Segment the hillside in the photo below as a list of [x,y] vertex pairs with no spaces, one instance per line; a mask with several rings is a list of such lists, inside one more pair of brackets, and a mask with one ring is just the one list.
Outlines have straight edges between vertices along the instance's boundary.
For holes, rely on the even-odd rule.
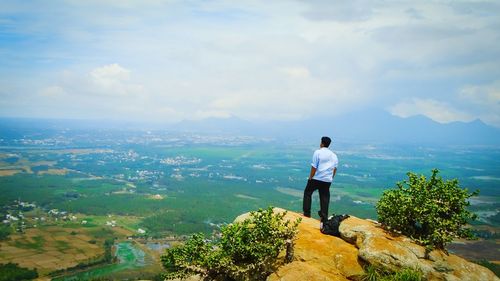
[[[301,216],[302,220],[299,226],[299,230],[295,246],[295,256],[293,262],[283,266],[268,278],[269,281],[330,280],[359,280],[364,273],[363,267],[369,264],[390,268],[396,270],[405,267],[415,268],[423,272],[428,280],[499,280],[491,271],[479,265],[467,261],[453,254],[446,254],[441,251],[433,251],[426,257],[425,248],[414,243],[408,238],[404,236],[395,237],[385,231],[374,221],[360,219],[352,216],[341,223],[340,230],[342,238],[324,235],[319,232],[319,221],[311,218],[305,218],[300,214],[288,211],[286,218],[292,221]],[[235,220],[240,221],[249,216],[249,214],[243,214]],[[286,210],[276,208],[274,212],[282,212]]]

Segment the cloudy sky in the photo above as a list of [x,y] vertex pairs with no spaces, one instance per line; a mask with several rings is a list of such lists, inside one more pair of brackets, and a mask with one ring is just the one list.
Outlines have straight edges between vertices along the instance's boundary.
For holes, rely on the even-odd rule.
[[14,1],[0,0],[0,116],[91,119],[131,119],[147,121],[173,122],[185,119],[234,116],[249,120],[296,120],[318,116],[335,115],[366,109],[381,109],[403,117],[422,114],[440,122],[469,121],[479,118],[489,124],[500,128],[500,1],[275,1],[91,1]]

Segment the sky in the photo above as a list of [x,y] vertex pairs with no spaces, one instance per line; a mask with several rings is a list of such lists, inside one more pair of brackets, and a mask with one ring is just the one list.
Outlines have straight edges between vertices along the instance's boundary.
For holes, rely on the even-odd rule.
[[480,119],[490,125],[500,128],[500,1],[336,1],[332,0],[294,1],[160,1],[92,0],[16,1],[0,0],[0,116],[9,117],[134,120],[172,123],[187,119],[196,120],[212,117],[237,117],[242,119],[264,121],[321,118],[366,110],[384,110],[398,116],[407,117],[420,114],[442,123]]

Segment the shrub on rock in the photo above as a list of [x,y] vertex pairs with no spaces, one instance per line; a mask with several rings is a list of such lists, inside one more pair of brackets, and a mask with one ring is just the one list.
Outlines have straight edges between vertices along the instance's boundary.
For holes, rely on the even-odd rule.
[[201,234],[193,235],[185,244],[167,250],[161,259],[163,264],[167,271],[165,278],[170,279],[196,274],[215,280],[229,278],[236,280],[264,280],[274,269],[280,253],[284,250],[290,251],[300,220],[293,222],[283,220],[286,213],[274,213],[272,207],[266,210],[260,210],[256,212],[251,212],[250,217],[242,221],[230,224],[222,228],[220,238],[214,242],[206,240]]
[[409,172],[407,180],[397,183],[396,189],[385,191],[376,206],[379,222],[388,227],[414,239],[430,249],[435,248],[442,249],[455,238],[473,238],[472,232],[464,226],[470,221],[478,217],[467,209],[469,204],[468,198],[478,195],[478,191],[470,192],[466,189],[461,188],[457,179],[444,180],[438,175],[439,171],[434,169],[429,180],[423,175],[419,175]]

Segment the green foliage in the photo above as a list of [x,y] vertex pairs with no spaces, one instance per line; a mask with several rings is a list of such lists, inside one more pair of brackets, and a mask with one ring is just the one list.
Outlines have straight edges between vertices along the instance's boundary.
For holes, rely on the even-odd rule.
[[417,270],[409,268],[404,268],[398,271],[394,272],[389,271],[383,268],[378,267],[371,265],[365,266],[365,275],[360,279],[363,281],[423,281],[424,279],[421,273]]
[[[99,215],[106,215],[111,213],[119,215],[128,215],[132,214],[137,215],[143,215],[155,212],[165,204],[161,201],[156,201],[140,196],[132,194],[120,194],[104,195],[97,193],[80,198],[77,200],[66,200],[54,206],[57,208],[71,212]],[[97,191],[102,192],[104,188],[102,188]],[[134,201],[134,204],[129,203]]]
[[8,263],[6,264],[0,264],[0,281],[8,281],[27,280],[31,280],[37,278],[38,276],[36,269],[30,270],[32,269],[23,268],[18,266],[18,264],[12,263]]
[[461,188],[457,179],[444,181],[438,174],[438,170],[434,169],[429,180],[424,176],[408,172],[408,181],[398,182],[396,189],[385,191],[376,206],[379,221],[391,229],[398,231],[416,240],[430,249],[435,248],[442,249],[455,238],[473,238],[472,231],[464,227],[469,221],[476,219],[476,215],[466,209],[470,204],[467,199],[478,194],[477,190],[471,193],[466,189]]
[[[143,219],[140,226],[148,230],[148,233],[158,234],[159,233],[174,233],[180,235],[188,235],[193,233],[200,232],[207,234],[211,233],[214,228],[203,222],[203,216],[184,210],[166,210],[164,211],[158,211],[157,213]],[[190,217],[191,213],[194,216]],[[193,219],[195,217],[199,219]]]
[[75,280],[72,281],[113,281],[115,280],[110,278],[104,277],[96,277],[94,278],[89,278],[91,279],[85,278],[78,278]]
[[201,274],[212,279],[227,278],[234,280],[264,280],[272,272],[278,261],[279,254],[286,248],[291,249],[300,219],[294,222],[284,220],[285,213],[274,213],[270,206],[267,210],[260,210],[256,212],[251,212],[250,218],[226,226],[221,229],[220,239],[214,242],[207,241],[202,234],[195,234],[183,245],[169,249],[162,257],[162,262],[167,271],[166,278],[170,279],[187,276],[193,274]]
[[19,248],[26,249],[33,249],[38,251],[39,252],[43,252],[43,247],[45,242],[45,238],[43,236],[40,235],[32,237],[33,242],[29,242],[31,241],[25,239],[21,239],[15,240],[14,246]]
[[104,245],[105,251],[103,261],[106,262],[112,262],[113,259],[112,248],[114,244],[115,239],[113,238],[109,238],[105,240]]
[[93,229],[90,231],[89,232],[92,236],[93,237],[97,239],[105,239],[111,237],[115,234],[111,229],[102,227],[101,228],[97,228]]
[[3,225],[0,225],[0,241],[6,240],[9,236],[11,233],[11,228],[7,226]]
[[369,265],[364,268],[365,272],[361,279],[363,281],[377,281],[385,274],[381,269],[371,265]]
[[422,274],[418,271],[412,269],[406,268],[393,274],[387,279],[383,279],[381,280],[408,281],[420,281],[424,280]]

